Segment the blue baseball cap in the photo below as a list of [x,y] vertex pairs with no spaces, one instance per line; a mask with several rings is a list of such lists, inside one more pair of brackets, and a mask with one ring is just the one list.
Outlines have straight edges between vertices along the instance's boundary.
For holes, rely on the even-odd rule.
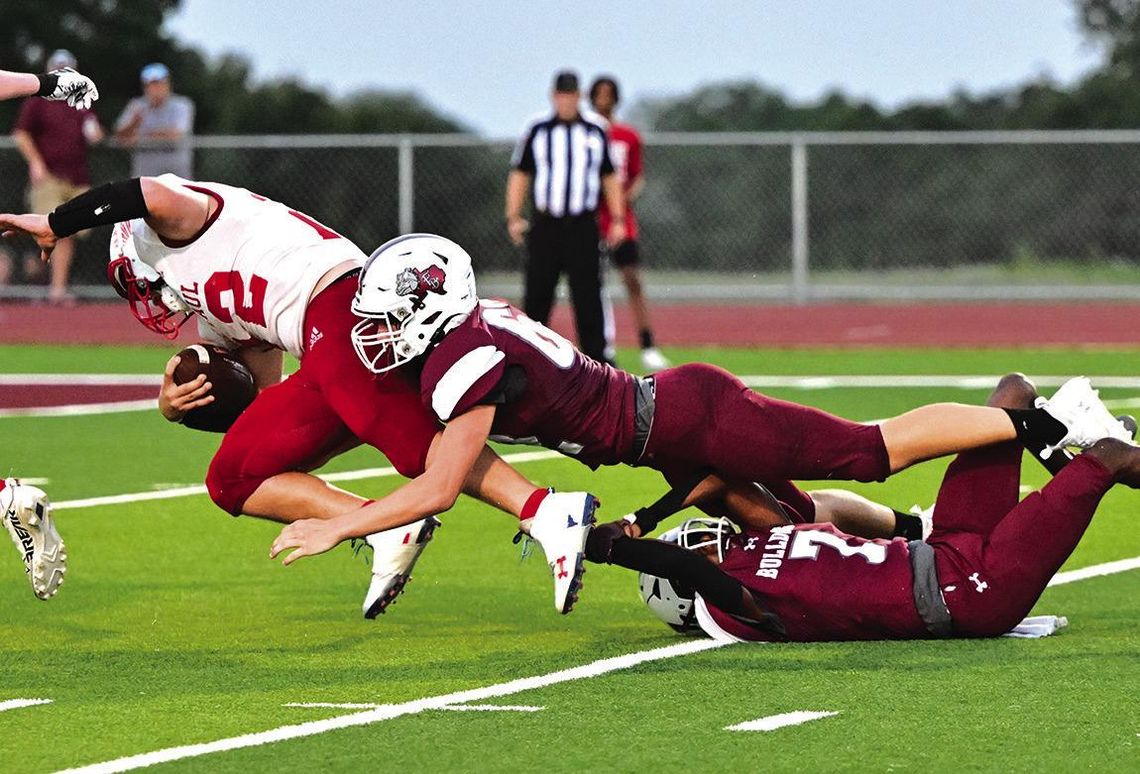
[[143,84],[156,81],[167,80],[170,78],[170,72],[166,65],[159,63],[153,63],[145,66],[141,71],[140,77]]

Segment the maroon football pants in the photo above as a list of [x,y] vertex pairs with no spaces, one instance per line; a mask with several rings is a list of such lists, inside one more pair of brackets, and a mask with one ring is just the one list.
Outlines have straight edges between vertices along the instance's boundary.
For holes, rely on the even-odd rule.
[[1048,583],[1078,544],[1104,494],[1114,484],[1110,473],[1101,462],[1088,454],[1076,457],[1044,487],[1018,503],[1022,447],[1016,441],[976,449],[957,456],[948,469],[936,500],[933,531],[927,542],[934,547],[941,591],[952,616],[955,636],[974,637],[998,636],[1008,631],[1028,614]]
[[760,482],[769,488],[777,498],[791,506],[806,522],[814,520],[814,508],[809,497],[793,485],[790,480],[836,480],[881,481],[889,475],[889,458],[879,427],[852,422],[814,408],[780,400],[753,391],[731,373],[714,366],[698,363],[668,369],[657,374],[653,424],[640,464],[660,470],[672,484],[701,469],[710,468],[729,480]]
[[357,285],[351,275],[332,284],[312,300],[306,312],[303,339],[309,343],[299,369],[281,383],[263,390],[227,433],[210,466],[205,483],[215,504],[233,515],[239,515],[247,499],[265,480],[281,473],[295,471],[308,472],[324,464],[331,457],[363,442],[381,451],[401,474],[410,478],[422,473],[430,444],[440,427],[421,404],[417,385],[399,370],[378,376],[368,371],[357,357],[349,335],[356,320],[349,307]]

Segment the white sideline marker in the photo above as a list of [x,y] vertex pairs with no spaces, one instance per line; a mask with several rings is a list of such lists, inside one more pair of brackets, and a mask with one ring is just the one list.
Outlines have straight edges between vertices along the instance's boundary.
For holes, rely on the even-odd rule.
[[1140,569],[1140,556],[1114,561],[1057,573],[1048,583],[1047,587],[1057,586],[1091,578],[1099,577]]
[[509,695],[570,681],[588,678],[633,667],[648,662],[692,654],[721,647],[725,644],[708,640],[698,640],[600,660],[588,664],[543,675],[518,679],[489,686],[396,704],[382,705],[374,709],[208,742],[169,748],[67,770],[67,774],[111,774],[224,751],[251,747],[320,734],[345,728],[362,726],[459,704]]
[[840,712],[830,711],[794,711],[765,717],[723,728],[728,731],[752,731],[767,732],[786,727],[798,725],[822,718],[838,715]]
[[53,700],[47,699],[14,699],[10,700],[0,701],[0,712],[34,706],[49,704],[53,703]]

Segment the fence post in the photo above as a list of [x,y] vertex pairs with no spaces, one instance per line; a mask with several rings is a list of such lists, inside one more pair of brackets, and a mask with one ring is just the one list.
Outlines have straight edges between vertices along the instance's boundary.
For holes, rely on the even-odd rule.
[[414,162],[412,138],[405,135],[400,138],[398,149],[398,225],[400,233],[406,234],[414,231]]
[[792,140],[791,149],[791,198],[792,220],[792,298],[797,305],[808,302],[810,293],[809,282],[808,172],[807,165],[807,144],[801,136],[795,135]]

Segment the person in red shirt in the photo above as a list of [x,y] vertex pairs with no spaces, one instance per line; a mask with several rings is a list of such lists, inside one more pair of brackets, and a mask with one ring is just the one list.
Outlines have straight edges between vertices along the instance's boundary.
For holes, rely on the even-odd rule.
[[[632,205],[640,194],[644,185],[641,138],[635,127],[615,121],[614,113],[619,100],[619,87],[613,76],[599,76],[589,89],[592,108],[608,122],[611,153],[626,199],[626,240],[610,249],[610,257],[615,266],[619,268],[638,330],[642,364],[648,371],[657,371],[669,367],[669,362],[655,345],[648,307],[639,273],[640,256],[638,223]],[[608,233],[610,214],[604,207],[599,212],[600,233]]]
[[[88,147],[103,140],[104,131],[96,115],[89,109],[81,107],[74,109],[65,102],[53,101],[37,96],[26,100],[21,107],[12,136],[28,167],[28,190],[29,208],[36,213],[45,214],[91,188],[88,162]],[[73,303],[74,298],[67,293],[68,279],[74,251],[74,238],[59,241],[51,263],[51,280],[49,299],[53,304]],[[61,49],[52,54],[47,63],[48,70],[76,67],[76,61],[71,52]]]
[[[716,639],[743,641],[827,641],[997,637],[1011,630],[1029,613],[1050,580],[1077,546],[1104,494],[1116,483],[1140,489],[1140,448],[1121,439],[1101,439],[1077,457],[1070,458],[1046,486],[1019,502],[1022,445],[1014,440],[962,452],[946,471],[934,507],[933,531],[927,540],[867,540],[839,532],[830,524],[799,524],[773,500],[752,509],[737,533],[726,520],[692,519],[677,531],[677,544],[634,539],[640,534],[639,519],[603,525],[594,532],[619,535],[604,546],[588,545],[588,556],[669,580],[672,589],[688,589],[677,602],[691,601],[699,627]],[[1018,373],[1002,379],[987,405],[1018,410],[1031,406],[1037,397],[1032,384]]]

